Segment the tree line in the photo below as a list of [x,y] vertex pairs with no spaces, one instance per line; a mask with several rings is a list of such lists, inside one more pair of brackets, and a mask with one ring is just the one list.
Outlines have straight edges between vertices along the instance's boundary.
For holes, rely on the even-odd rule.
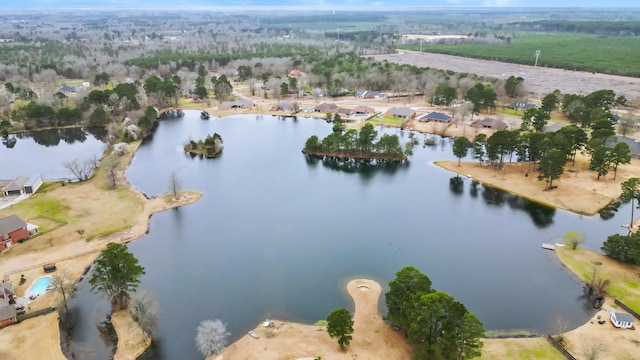
[[388,309],[387,320],[403,329],[406,333],[408,341],[413,345],[413,359],[467,359],[479,356],[482,345],[480,339],[484,334],[483,325],[473,313],[469,312],[463,304],[444,292],[434,290],[430,279],[413,266],[409,266],[402,269],[396,273],[396,278],[389,283],[390,290],[385,294],[385,301]]
[[371,123],[366,123],[359,132],[354,129],[350,129],[343,133],[339,128],[321,140],[315,134],[308,138],[303,149],[303,153],[311,155],[318,155],[362,159],[372,159],[400,161],[406,159],[406,154],[402,147],[399,137],[394,134],[392,135],[384,134],[375,142],[378,134]]
[[479,134],[473,142],[460,138],[454,139],[453,153],[459,160],[466,155],[469,149],[473,149],[473,157],[481,163],[487,161],[489,165],[501,170],[505,162],[511,162],[514,154],[522,165],[521,172],[526,162],[530,162],[525,174],[537,170],[541,173],[538,178],[547,180],[547,188],[552,189],[553,180],[558,179],[564,171],[564,167],[567,162],[575,163],[576,153],[581,152],[589,157],[589,169],[597,172],[597,180],[613,171],[615,179],[619,165],[631,163],[631,151],[628,143],[609,141],[615,134],[614,126],[615,120],[609,108],[618,101],[612,90],[601,90],[583,97],[571,94],[563,96],[562,104],[572,104],[578,97],[585,112],[590,114],[590,121],[581,122],[580,127],[575,123],[561,128],[554,132],[543,132],[552,111],[560,105],[559,92],[555,91],[545,96],[540,107],[528,109],[523,113],[521,127],[516,130],[500,130],[488,137],[484,134]]

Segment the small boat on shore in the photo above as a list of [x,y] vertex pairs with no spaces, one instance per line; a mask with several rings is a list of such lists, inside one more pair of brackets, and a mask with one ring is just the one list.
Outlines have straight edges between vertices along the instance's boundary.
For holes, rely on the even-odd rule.
[[260,337],[253,331],[249,331],[248,334],[255,339],[257,339]]

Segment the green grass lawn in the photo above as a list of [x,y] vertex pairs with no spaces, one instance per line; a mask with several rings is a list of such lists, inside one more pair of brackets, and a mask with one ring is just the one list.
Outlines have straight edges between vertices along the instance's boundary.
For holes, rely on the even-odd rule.
[[[541,51],[537,66],[560,68],[640,77],[640,62],[636,60],[640,57],[640,37],[620,37],[573,33],[523,33],[516,33],[510,44],[422,44],[423,51],[494,60],[523,64],[534,65],[536,49]],[[419,44],[404,47],[413,50],[419,50]]]
[[607,279],[611,281],[605,291],[612,297],[619,300],[636,311],[640,311],[640,281],[636,275],[640,271],[640,267],[621,263],[610,259],[603,255],[583,249],[579,248],[574,251],[566,248],[556,248],[556,254],[563,264],[583,282],[587,282],[593,274],[594,266],[594,261],[603,263],[604,265],[597,266],[597,276],[602,279]]

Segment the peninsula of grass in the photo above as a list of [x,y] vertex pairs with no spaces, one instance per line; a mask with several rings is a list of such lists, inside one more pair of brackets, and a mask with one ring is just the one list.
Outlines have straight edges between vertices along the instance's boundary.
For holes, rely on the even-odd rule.
[[613,299],[617,299],[636,311],[640,311],[640,276],[640,266],[621,263],[597,252],[581,248],[574,250],[564,247],[556,247],[556,254],[563,265],[574,274],[580,280],[586,283],[590,281],[593,276],[595,269],[597,278],[610,281],[609,285],[605,288],[607,294]]
[[209,158],[213,158],[217,157],[221,155],[223,149],[222,145],[223,141],[220,135],[216,133],[212,135],[208,135],[204,140],[195,141],[191,140],[184,145],[184,150],[194,156],[198,155],[203,156]]
[[[516,33],[510,42],[485,44],[462,43],[458,44],[422,44],[422,51],[513,63],[531,65],[535,64],[535,52],[540,50],[537,66],[557,68],[580,71],[595,72],[625,76],[640,77],[640,64],[637,60],[640,56],[640,38],[629,36],[603,36],[590,34],[572,33],[536,33],[522,32]],[[410,50],[420,51],[420,44],[401,47]]]

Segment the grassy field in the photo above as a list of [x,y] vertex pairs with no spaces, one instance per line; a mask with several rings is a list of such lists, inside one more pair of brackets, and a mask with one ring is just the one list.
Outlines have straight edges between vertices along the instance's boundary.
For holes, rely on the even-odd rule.
[[610,283],[606,290],[611,297],[621,301],[636,311],[640,311],[640,288],[639,290],[640,279],[637,274],[640,274],[640,267],[621,263],[595,252],[579,248],[575,251],[564,248],[556,248],[556,254],[563,264],[582,281],[586,282],[593,274],[594,267],[597,269],[597,276],[602,279],[609,279]]
[[[640,56],[640,37],[612,37],[573,33],[517,33],[510,44],[422,44],[423,51],[477,58],[503,61],[513,63],[534,65],[536,49],[541,51],[537,66],[542,66],[629,76],[640,77],[640,64],[637,60]],[[403,48],[414,50],[419,50],[419,45],[411,45]]]

